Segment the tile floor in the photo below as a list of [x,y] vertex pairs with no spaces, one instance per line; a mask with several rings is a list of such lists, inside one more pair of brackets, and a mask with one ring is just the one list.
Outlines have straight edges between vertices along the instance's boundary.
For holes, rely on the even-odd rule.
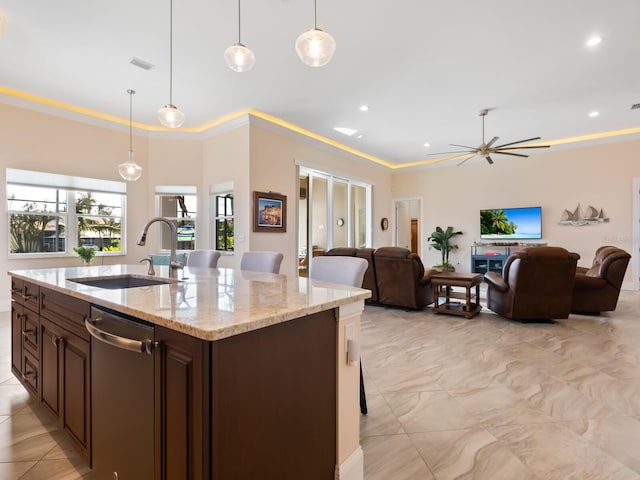
[[[640,480],[640,292],[623,292],[616,313],[593,317],[573,315],[568,319],[549,324],[512,322],[484,311],[473,319],[381,308],[366,307],[362,322],[363,340],[362,355],[369,409],[369,415],[361,417],[361,435],[365,458],[365,480],[422,480],[475,479],[479,480],[564,479]],[[32,400],[10,372],[10,314],[0,312],[0,479],[17,480],[94,478],[60,430]]]

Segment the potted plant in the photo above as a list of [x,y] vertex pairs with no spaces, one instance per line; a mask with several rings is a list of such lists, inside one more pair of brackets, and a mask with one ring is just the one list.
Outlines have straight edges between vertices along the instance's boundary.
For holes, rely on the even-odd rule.
[[80,247],[74,247],[73,249],[83,261],[86,266],[90,265],[92,260],[96,254],[96,249],[93,247],[78,246]]
[[444,231],[441,227],[437,226],[435,231],[429,236],[427,240],[433,242],[429,245],[429,249],[433,248],[441,252],[442,262],[440,265],[436,265],[435,268],[441,269],[443,271],[453,271],[454,267],[449,262],[449,253],[453,250],[458,248],[458,245],[452,244],[451,241],[452,237],[459,235],[463,235],[461,231],[454,232],[453,227],[449,226]]

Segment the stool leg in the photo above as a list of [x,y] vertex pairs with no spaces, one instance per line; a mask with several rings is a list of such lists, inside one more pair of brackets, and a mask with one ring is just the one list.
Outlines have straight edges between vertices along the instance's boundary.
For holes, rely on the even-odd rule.
[[364,384],[362,370],[361,361],[360,363],[360,406],[361,414],[366,415],[368,412],[367,406],[366,399]]

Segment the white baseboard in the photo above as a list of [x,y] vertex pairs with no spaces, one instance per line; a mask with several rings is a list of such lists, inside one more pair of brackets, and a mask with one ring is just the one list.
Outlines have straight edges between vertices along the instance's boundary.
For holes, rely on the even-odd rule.
[[638,285],[637,283],[632,281],[627,281],[629,282],[623,282],[622,286],[621,287],[622,290],[631,290],[633,291],[638,290]]
[[363,451],[360,445],[342,464],[336,466],[334,480],[363,480],[364,476],[364,462]]

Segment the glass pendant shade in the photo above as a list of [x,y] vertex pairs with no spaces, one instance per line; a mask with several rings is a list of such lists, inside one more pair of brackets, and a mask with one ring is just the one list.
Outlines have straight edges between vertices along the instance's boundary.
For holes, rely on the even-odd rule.
[[135,181],[139,179],[142,175],[142,167],[134,161],[134,152],[129,150],[129,158],[127,162],[122,163],[118,165],[118,171],[120,175],[124,180],[129,181]]
[[241,43],[237,43],[225,49],[224,55],[225,61],[231,70],[238,72],[245,72],[250,70],[253,68],[255,61],[255,56],[253,52]]
[[167,127],[172,128],[177,128],[181,126],[185,121],[185,117],[184,113],[179,110],[174,104],[168,104],[158,110],[158,118],[161,124]]
[[296,41],[295,47],[297,53],[300,58],[307,66],[318,67],[326,65],[331,59],[336,50],[336,43],[331,35],[318,28],[314,28],[301,34]]

